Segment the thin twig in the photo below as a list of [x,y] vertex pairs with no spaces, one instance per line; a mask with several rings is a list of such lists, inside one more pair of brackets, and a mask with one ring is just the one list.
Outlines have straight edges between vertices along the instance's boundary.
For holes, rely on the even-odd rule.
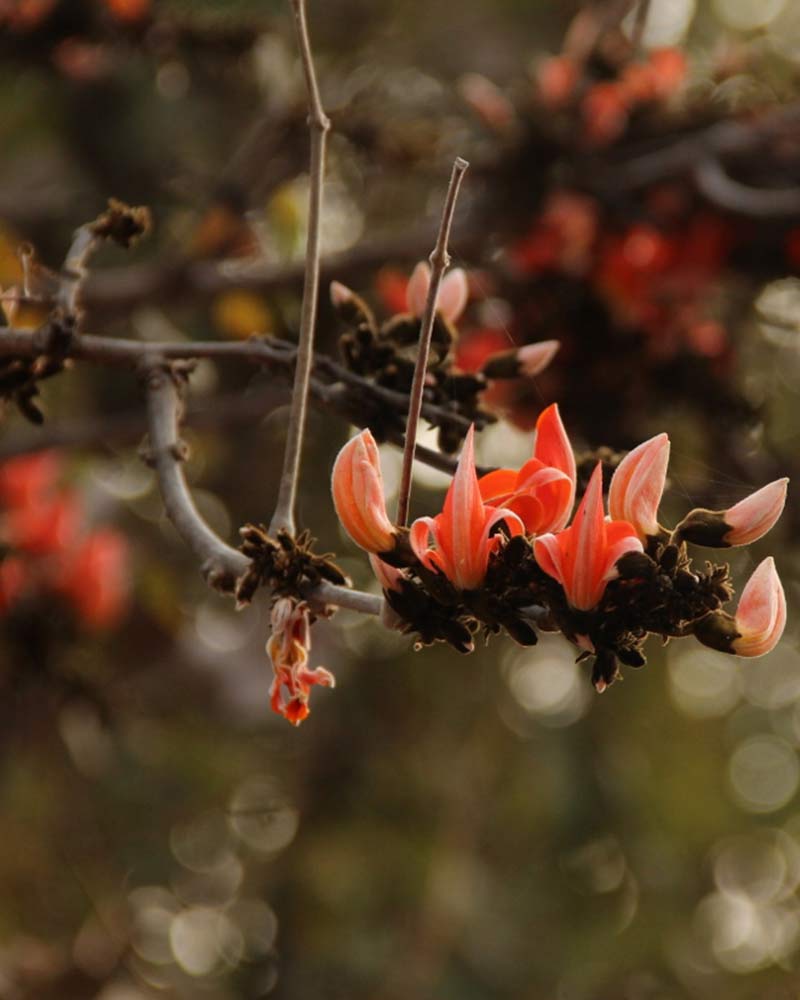
[[295,506],[301,454],[306,422],[308,390],[312,366],[320,267],[320,238],[326,139],[330,124],[321,104],[308,33],[305,0],[292,0],[296,30],[309,101],[309,124],[311,147],[310,182],[305,274],[295,378],[287,434],[287,439],[276,507],[270,525],[270,533],[275,535],[280,528],[295,533]]
[[[124,366],[138,371],[150,361],[207,359],[216,360],[237,360],[264,367],[287,377],[293,372],[296,353],[296,346],[278,338],[256,339],[234,342],[212,341],[140,341],[122,338],[101,337],[87,334],[74,334],[63,356],[98,364]],[[353,372],[325,355],[314,358],[313,371],[325,378],[352,388],[356,397],[362,397],[403,414],[408,410],[409,398],[407,394],[382,386]],[[35,330],[4,326],[0,340],[0,357],[36,357],[50,353],[53,348],[52,329],[47,325]],[[470,423],[464,416],[432,403],[423,403],[422,414],[432,425],[448,427],[465,432]],[[352,421],[354,413],[351,409],[346,416]],[[482,426],[480,419],[475,419],[476,427]]]
[[[236,581],[249,566],[249,561],[244,555],[221,540],[201,517],[193,501],[182,470],[185,449],[179,438],[179,423],[182,406],[180,392],[175,376],[166,364],[153,362],[146,371],[149,448],[147,456],[155,471],[167,514],[181,537],[200,560],[203,574],[210,586],[225,593],[233,593]],[[378,616],[383,602],[378,596],[323,582],[303,594],[313,604],[332,605]]]
[[456,202],[463,177],[470,164],[459,156],[454,162],[436,243],[429,257],[431,267],[430,282],[425,309],[422,319],[420,337],[406,425],[401,482],[399,490],[396,521],[400,527],[407,525],[417,432],[422,406],[424,386],[439,290],[444,273],[450,262],[448,243]]
[[87,224],[78,228],[75,232],[64,262],[58,297],[58,303],[63,309],[66,315],[73,317],[77,316],[78,306],[78,299],[85,281],[88,275],[88,262],[99,241],[91,225]]

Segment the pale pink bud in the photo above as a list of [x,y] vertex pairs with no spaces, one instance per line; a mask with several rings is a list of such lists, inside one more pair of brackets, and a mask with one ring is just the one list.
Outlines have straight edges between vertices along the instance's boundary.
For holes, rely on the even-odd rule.
[[520,374],[529,377],[533,377],[539,374],[548,367],[560,347],[560,342],[556,340],[547,340],[540,342],[526,345],[518,349],[516,356],[520,366]]
[[666,433],[662,433],[637,446],[618,464],[611,481],[608,499],[611,519],[626,521],[633,525],[640,537],[657,535],[659,531],[658,508],[663,494],[670,451],[670,442]]
[[740,636],[731,643],[733,653],[745,657],[759,657],[771,651],[777,644],[783,633],[786,622],[786,601],[784,592],[772,557],[767,557],[758,566],[743,589],[735,617],[735,627]]
[[335,280],[330,282],[330,298],[333,305],[337,309],[341,308],[351,301],[354,294],[350,288]]
[[787,494],[788,478],[782,478],[765,486],[736,504],[724,513],[724,522],[731,527],[724,537],[724,542],[731,546],[745,545],[760,538],[770,530],[779,518],[784,508]]
[[346,531],[357,545],[369,552],[377,553],[389,551],[394,547],[395,531],[386,511],[382,476],[378,449],[370,430],[364,430],[345,445],[341,450],[334,465],[332,477],[332,493],[337,514]]
[[[468,297],[468,286],[466,274],[462,268],[455,268],[445,275],[440,285],[436,309],[445,320],[454,324],[465,308]],[[417,264],[409,280],[407,291],[407,305],[410,313],[419,319],[424,315],[430,284],[431,274],[429,265],[424,261]]]

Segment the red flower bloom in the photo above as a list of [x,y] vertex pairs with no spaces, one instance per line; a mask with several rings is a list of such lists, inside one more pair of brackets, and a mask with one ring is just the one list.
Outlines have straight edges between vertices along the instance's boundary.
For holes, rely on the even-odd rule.
[[499,469],[485,475],[478,482],[481,498],[486,505],[508,508],[520,517],[528,534],[560,531],[568,522],[574,501],[576,472],[574,456],[560,417],[557,404],[553,404],[540,414],[537,424],[537,434],[532,458],[519,470]]
[[421,517],[411,525],[409,541],[417,557],[429,570],[439,570],[458,588],[471,590],[479,587],[486,574],[490,557],[501,542],[500,536],[491,534],[492,529],[501,521],[505,522],[511,534],[524,533],[524,524],[512,510],[494,507],[483,502],[475,469],[473,443],[474,430],[471,426],[467,435],[454,478],[448,490],[442,512],[433,518]]
[[570,605],[577,610],[589,611],[600,602],[608,582],[617,576],[616,564],[622,556],[630,552],[643,552],[643,547],[632,525],[625,521],[607,521],[603,511],[602,488],[602,464],[598,463],[570,527],[556,534],[545,534],[534,541],[535,556],[541,569],[561,584]]

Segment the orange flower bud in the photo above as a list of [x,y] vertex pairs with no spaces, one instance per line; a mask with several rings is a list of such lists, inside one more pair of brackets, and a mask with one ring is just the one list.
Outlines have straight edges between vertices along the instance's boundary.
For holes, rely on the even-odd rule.
[[339,520],[355,543],[365,550],[376,554],[389,551],[394,547],[395,531],[386,511],[384,492],[378,449],[371,432],[365,429],[341,449],[333,468],[332,483],[333,500]]

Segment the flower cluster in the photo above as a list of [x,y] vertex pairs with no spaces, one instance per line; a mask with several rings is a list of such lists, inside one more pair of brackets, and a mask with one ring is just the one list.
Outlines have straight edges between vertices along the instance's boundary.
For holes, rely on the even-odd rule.
[[625,130],[632,115],[641,110],[663,103],[673,97],[685,82],[687,67],[685,56],[679,49],[666,47],[651,50],[643,60],[628,62],[608,69],[616,73],[615,78],[591,80],[586,73],[586,68],[568,55],[559,55],[544,60],[538,68],[537,81],[538,96],[543,106],[550,112],[571,112],[577,114],[587,140],[592,145],[605,145],[617,139]]
[[83,529],[84,514],[80,495],[59,485],[62,469],[60,458],[53,452],[40,453],[7,461],[0,468],[0,536],[6,552],[0,566],[0,615],[7,616],[37,601],[60,600],[71,609],[79,626],[90,631],[112,628],[121,619],[128,605],[128,548],[122,536],[111,528]]
[[[456,267],[443,278],[437,300],[424,400],[439,407],[454,419],[439,425],[439,447],[450,454],[459,448],[469,421],[479,429],[494,420],[496,386],[533,378],[546,368],[558,349],[558,341],[550,340],[515,348],[506,334],[492,341],[491,351],[482,350],[478,364],[471,363],[462,346],[474,337],[475,330],[463,337],[455,328],[466,307],[470,296],[468,277],[462,269]],[[383,272],[377,291],[394,316],[379,325],[369,307],[355,292],[335,280],[330,286],[331,303],[348,328],[339,341],[343,361],[351,371],[395,392],[409,393],[412,385],[421,320],[425,310],[431,279],[429,265],[419,262],[408,279],[397,272]],[[370,414],[370,425],[379,438],[385,438],[389,431],[403,432],[403,416],[388,407]]]
[[480,626],[489,634],[504,631],[524,645],[536,643],[536,629],[562,632],[594,660],[593,682],[601,692],[619,675],[619,665],[644,665],[643,645],[649,633],[668,639],[693,634],[704,644],[740,656],[759,656],[773,649],[783,632],[787,607],[772,558],[762,561],[746,585],[734,616],[722,609],[733,595],[727,564],[693,568],[688,545],[722,548],[755,542],[773,526],[784,508],[788,480],[774,481],[725,511],[691,510],[672,531],[661,526],[658,513],[666,479],[670,442],[664,433],[632,450],[615,468],[608,491],[608,516],[604,504],[603,465],[598,461],[575,513],[576,462],[556,404],[540,414],[532,457],[519,470],[499,469],[477,477],[470,429],[440,514],[417,519],[408,530],[394,527],[386,512],[378,450],[368,429],[344,446],[333,469],[333,497],[339,519],[353,540],[366,551],[402,629],[417,634],[422,644],[442,639],[465,653],[473,649],[473,635]]

